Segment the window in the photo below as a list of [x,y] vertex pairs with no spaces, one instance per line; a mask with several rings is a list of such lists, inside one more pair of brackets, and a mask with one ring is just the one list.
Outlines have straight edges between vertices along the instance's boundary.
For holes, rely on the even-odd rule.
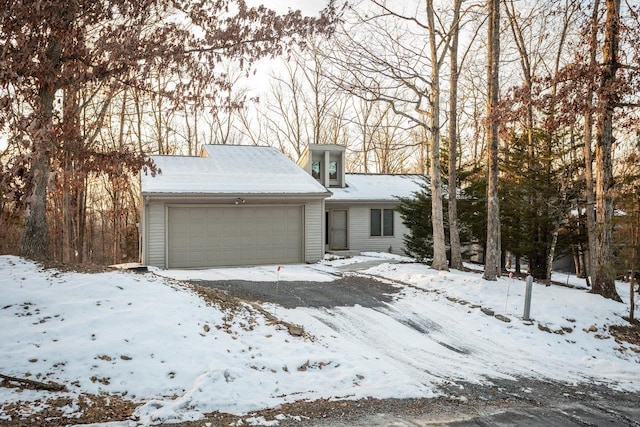
[[320,169],[321,171],[320,162],[318,161],[314,161],[313,160],[311,169],[313,178],[318,179],[320,179]]
[[383,212],[383,235],[386,236],[393,236],[394,234],[394,226],[393,222],[394,216],[394,211],[391,209],[384,209]]
[[329,178],[332,180],[336,180],[338,179],[337,172],[338,168],[337,167],[337,162],[335,161],[331,161],[329,164]]
[[370,214],[371,218],[370,223],[370,236],[374,237],[379,236],[393,236],[394,225],[393,227],[394,220],[393,209],[371,209]]

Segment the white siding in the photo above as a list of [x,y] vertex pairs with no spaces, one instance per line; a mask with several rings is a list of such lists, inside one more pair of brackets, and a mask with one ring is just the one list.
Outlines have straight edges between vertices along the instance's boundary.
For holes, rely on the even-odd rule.
[[370,237],[370,209],[392,209],[393,205],[376,205],[374,206],[353,206],[349,207],[348,217],[349,221],[348,229],[349,243],[349,250],[361,252],[368,251],[385,252],[389,252],[390,248],[393,253],[404,255],[404,235],[408,233],[408,229],[403,223],[399,213],[394,211],[394,236],[384,236]]
[[315,201],[311,201],[305,204],[305,222],[304,226],[305,230],[305,261],[310,263],[320,261],[323,257],[324,251],[323,246],[324,236],[323,229],[324,205],[322,200]]
[[145,234],[147,238],[147,242],[144,246],[146,250],[144,263],[148,265],[165,268],[165,223],[165,203],[149,201],[146,207],[147,213],[146,217],[147,221]]

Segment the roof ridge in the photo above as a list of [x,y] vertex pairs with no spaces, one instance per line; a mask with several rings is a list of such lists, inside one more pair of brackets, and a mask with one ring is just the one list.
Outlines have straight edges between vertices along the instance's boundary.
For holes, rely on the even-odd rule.
[[266,145],[257,145],[253,144],[249,145],[241,144],[203,144],[203,146],[208,147],[206,146],[213,147],[239,147],[246,148],[250,147],[255,148],[263,148],[276,149],[277,151],[277,148],[272,146]]
[[429,175],[428,174],[412,173],[375,173],[367,172],[369,173],[357,172],[345,172],[346,174],[351,175],[377,176],[424,176],[428,177]]

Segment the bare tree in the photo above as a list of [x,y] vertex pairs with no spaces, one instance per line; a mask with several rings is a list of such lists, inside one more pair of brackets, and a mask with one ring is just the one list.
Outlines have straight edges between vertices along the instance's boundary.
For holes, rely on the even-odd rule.
[[302,152],[309,142],[315,142],[306,135],[308,118],[305,113],[304,108],[305,102],[303,98],[304,94],[303,84],[299,76],[301,66],[296,62],[284,62],[284,73],[280,75],[276,73],[271,74],[271,84],[269,96],[266,107],[266,111],[262,112],[261,119],[268,124],[270,145],[277,143],[281,151],[291,154],[293,159],[298,159]]
[[[521,187],[533,189],[524,192],[522,202],[532,214],[524,221],[526,233],[530,242],[525,248],[529,263],[529,272],[535,277],[550,280],[560,226],[567,210],[566,195],[567,180],[564,176],[571,166],[563,164],[567,127],[561,120],[560,108],[552,104],[541,108],[534,96],[534,85],[541,80],[540,72],[550,76],[549,96],[556,99],[558,87],[558,77],[562,57],[566,56],[565,44],[578,5],[571,0],[557,7],[552,15],[547,12],[555,5],[543,1],[524,10],[517,9],[514,0],[504,0],[505,10],[519,60],[522,82],[518,89],[516,114],[511,121],[514,125],[513,134],[523,133],[526,141],[523,154],[513,153],[518,157],[525,156],[524,171],[514,178],[524,183]],[[550,28],[555,28],[556,37],[548,37]],[[561,181],[558,188],[550,183]],[[523,245],[518,245],[522,251]]]
[[449,224],[450,246],[451,257],[450,264],[452,268],[461,270],[463,267],[457,209],[457,164],[458,150],[457,113],[458,83],[459,74],[458,63],[458,50],[460,26],[460,9],[462,4],[462,0],[455,0],[453,7],[453,11],[451,35],[451,42],[449,48],[450,73],[449,84],[449,121],[448,126],[449,148],[448,177],[448,208]]
[[175,154],[173,145],[177,136],[175,131],[176,121],[176,111],[170,107],[170,99],[164,96],[176,82],[176,76],[161,74],[158,70],[153,78],[154,91],[150,93],[149,109],[151,124],[150,129],[152,136],[156,143],[156,150],[153,151],[160,155],[164,155]]
[[215,97],[209,97],[200,104],[194,104],[194,113],[192,122],[195,129],[195,119],[201,116],[200,121],[201,125],[199,129],[200,139],[209,144],[240,144],[244,138],[244,132],[238,122],[242,110],[248,101],[249,88],[243,82],[244,74],[236,65],[230,62],[224,65],[224,73],[230,83]]
[[[224,87],[225,79],[212,73],[222,56],[235,57],[245,63],[266,55],[282,53],[288,43],[301,41],[300,35],[321,31],[330,32],[337,12],[332,2],[320,18],[304,18],[298,10],[279,15],[263,6],[249,8],[243,0],[231,0],[205,4],[197,2],[183,3],[179,8],[171,1],[112,0],[101,2],[82,0],[40,2],[36,8],[30,1],[2,0],[0,6],[0,57],[0,89],[11,96],[0,107],[2,122],[13,125],[13,131],[30,144],[31,157],[24,160],[29,186],[25,199],[29,201],[20,253],[35,259],[49,259],[47,215],[47,187],[52,169],[50,154],[56,150],[60,138],[56,99],[60,91],[72,86],[80,89],[88,83],[107,82],[115,85],[149,87],[145,80],[152,69],[163,69],[168,74],[183,77],[173,89],[175,97],[199,96],[201,85],[216,82]],[[29,110],[26,116],[16,116],[15,102],[27,102]],[[130,151],[127,158],[112,159],[120,163],[124,160],[135,160],[141,166],[145,161]],[[189,31],[185,24],[190,21],[197,24],[200,31]]]
[[297,159],[308,144],[347,144],[345,116],[348,100],[343,91],[333,85],[324,73],[326,57],[320,51],[326,49],[318,39],[313,39],[304,51],[292,51],[290,60],[281,62],[279,69],[271,73],[271,86],[264,105],[257,104],[260,121],[267,124],[263,143],[270,145],[277,145],[281,151],[289,154],[293,159]]
[[414,148],[412,144],[411,136],[402,125],[403,118],[393,113],[388,105],[382,104],[374,104],[375,115],[379,117],[378,123],[372,135],[371,157],[373,157],[373,166],[376,172],[388,174],[401,173],[406,173],[408,163],[413,156]]
[[426,0],[426,9],[431,71],[429,90],[429,110],[427,114],[429,118],[429,127],[432,136],[431,153],[430,185],[432,205],[433,249],[433,258],[431,267],[437,270],[448,270],[448,264],[447,260],[444,227],[440,157],[440,71],[446,52],[446,48],[440,53],[436,38],[440,31],[435,24],[433,0]]
[[375,110],[380,108],[374,103],[369,102],[356,97],[352,97],[353,117],[351,120],[356,130],[355,132],[360,140],[358,145],[353,144],[351,149],[354,154],[355,159],[352,163],[352,170],[366,173],[370,173],[371,163],[371,153],[373,149],[373,136],[378,128],[382,125],[382,120],[384,116],[381,114],[375,114]]
[[[361,14],[355,12],[349,27],[341,31],[340,44],[333,59],[335,66],[346,74],[335,78],[337,84],[354,95],[370,102],[389,103],[393,112],[402,117],[415,127],[423,127],[428,130],[432,202],[432,217],[434,248],[433,269],[448,269],[444,231],[440,158],[441,112],[440,75],[450,46],[454,25],[460,21],[447,15],[449,8],[436,9],[432,0],[426,1],[426,10],[419,7],[414,10],[407,4],[390,6],[387,2],[372,0],[367,3],[369,9]],[[421,20],[417,16],[425,16],[427,20]]]
[[[595,281],[597,260],[596,261],[595,230],[595,202],[592,147],[593,145],[593,84],[588,84],[585,96],[584,121],[584,142],[583,147],[585,170],[585,195],[586,207],[585,211],[588,245],[588,252],[587,273],[585,277],[588,287],[594,279]],[[598,31],[598,15],[600,7],[600,0],[595,0],[593,4],[592,14],[590,22],[589,43],[589,63],[588,67],[593,70],[597,69],[596,55]]]
[[618,102],[615,92],[612,87],[617,84],[616,74],[620,66],[618,58],[620,23],[620,0],[605,0],[606,9],[605,32],[603,43],[603,67],[598,90],[598,97],[599,107],[596,116],[596,179],[595,186],[596,220],[595,228],[596,236],[595,254],[596,264],[595,278],[592,284],[592,292],[614,300],[621,301],[615,287],[615,272],[611,264],[611,251],[614,205],[614,185],[612,160],[613,142],[613,114]]
[[498,189],[498,124],[496,113],[499,97],[499,70],[500,48],[500,0],[489,0],[487,4],[489,17],[488,23],[487,80],[488,86],[487,109],[487,158],[488,166],[487,189],[487,241],[484,275],[484,280],[496,280],[501,273],[500,262],[500,223]]

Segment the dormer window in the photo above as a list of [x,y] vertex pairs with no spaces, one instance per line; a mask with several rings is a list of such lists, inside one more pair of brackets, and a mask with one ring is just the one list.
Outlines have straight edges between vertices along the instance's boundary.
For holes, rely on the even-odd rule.
[[320,180],[321,178],[321,166],[320,161],[313,161],[312,164],[311,170],[313,178]]
[[321,184],[327,188],[331,187],[340,188],[345,188],[345,166],[346,162],[345,147],[333,144],[310,144],[301,155],[297,163]]
[[329,164],[329,178],[332,180],[337,180],[338,178],[338,170],[337,161],[331,161]]

